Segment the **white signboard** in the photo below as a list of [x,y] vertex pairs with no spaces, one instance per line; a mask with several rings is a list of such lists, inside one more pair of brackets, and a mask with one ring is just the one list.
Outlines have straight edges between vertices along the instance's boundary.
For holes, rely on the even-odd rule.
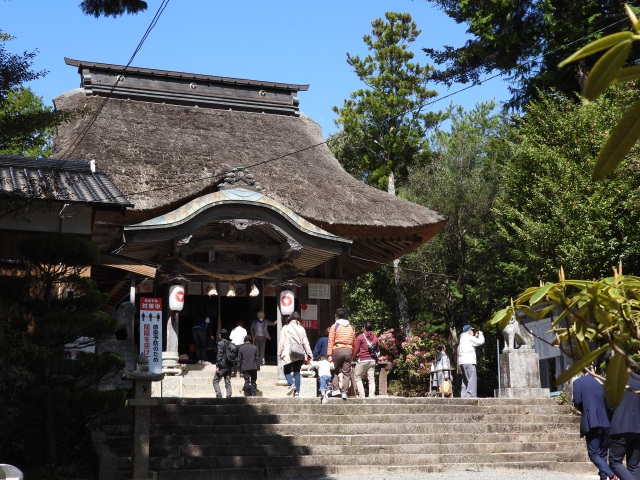
[[140,300],[140,353],[146,356],[149,360],[149,371],[155,373],[162,373],[162,298],[148,298],[142,297]]
[[317,305],[307,304],[301,304],[301,322],[304,328],[309,329],[318,329],[318,309]]
[[313,299],[331,299],[330,290],[330,285],[326,284],[320,284],[308,283],[308,298]]
[[526,325],[534,335],[534,347],[536,352],[541,360],[544,359],[552,358],[561,356],[561,352],[559,348],[550,345],[539,338],[541,338],[550,343],[554,341],[555,337],[551,331],[551,318],[547,318],[538,321],[526,323]]

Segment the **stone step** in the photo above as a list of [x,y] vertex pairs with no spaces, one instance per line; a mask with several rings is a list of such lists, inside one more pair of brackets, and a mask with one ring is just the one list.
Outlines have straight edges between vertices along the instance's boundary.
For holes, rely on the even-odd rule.
[[571,433],[576,431],[577,425],[569,423],[551,424],[546,423],[512,424],[484,424],[453,423],[437,425],[426,423],[420,423],[409,425],[405,423],[399,423],[371,424],[367,423],[353,424],[330,424],[320,425],[312,423],[290,424],[267,424],[213,425],[196,425],[183,423],[171,425],[151,425],[151,435],[221,434],[239,433],[248,434],[258,432],[267,434],[286,435],[335,435],[339,434],[350,435],[358,435],[366,433],[377,434],[390,434],[403,435],[407,433],[431,433],[437,428],[439,432],[464,434],[475,433],[492,433],[547,432],[551,431]]
[[[474,398],[444,398],[422,397],[378,396],[364,399],[354,398],[348,400],[358,403],[393,404],[441,405],[467,405],[485,407],[496,407],[520,405],[525,406],[544,405],[567,409],[567,405],[558,405],[555,399],[549,398],[518,399],[510,398],[501,399],[489,398],[484,399]],[[191,405],[209,405],[213,404],[220,405],[226,404],[247,405],[255,404],[260,405],[280,405],[284,401],[294,401],[298,404],[317,404],[319,400],[312,398],[299,398],[294,400],[289,397],[281,398],[266,398],[260,399],[235,397],[230,399],[207,400],[203,399],[181,398],[162,399],[161,404],[186,406]]]
[[577,431],[572,433],[560,432],[518,433],[513,434],[499,433],[476,433],[465,435],[465,442],[461,442],[459,434],[455,433],[433,433],[421,434],[405,433],[399,440],[398,435],[372,434],[363,434],[348,436],[339,434],[329,435],[305,435],[289,436],[260,433],[246,434],[207,434],[159,435],[153,436],[153,445],[159,447],[168,447],[177,448],[183,446],[199,445],[203,447],[252,445],[261,446],[265,445],[280,448],[284,446],[306,446],[321,443],[328,446],[333,445],[344,446],[418,444],[424,447],[431,445],[446,445],[446,449],[462,450],[471,444],[484,444],[491,445],[495,448],[509,449],[514,444],[522,444],[545,443],[567,446],[575,441],[581,448],[584,444]]
[[[393,474],[411,474],[416,477],[421,473],[448,473],[470,471],[480,471],[497,472],[499,478],[510,470],[541,470],[564,471],[565,465],[554,461],[538,461],[536,462],[506,462],[498,466],[494,464],[474,464],[466,463],[418,465],[406,466],[399,465],[387,466],[369,465],[371,466],[359,465],[355,473],[350,465],[329,465],[321,467],[306,467],[296,466],[290,467],[250,468],[242,468],[222,469],[214,471],[206,470],[189,470],[188,475],[189,480],[240,480],[312,478],[323,478],[329,475],[346,475],[356,473],[362,475],[371,474],[373,478],[393,478]],[[594,474],[594,468],[592,464],[587,462],[569,464],[570,472],[578,475],[583,474]],[[183,471],[158,471],[157,480],[184,480]]]
[[[352,455],[311,455],[307,454],[295,455],[286,451],[287,455],[267,456],[200,456],[173,458],[169,457],[151,457],[149,467],[153,470],[159,469],[164,470],[175,468],[182,470],[201,469],[254,468],[305,466],[350,465],[352,472],[359,471],[359,466],[379,465],[400,465],[405,466],[455,463],[460,460],[459,455],[435,454],[422,453],[414,454],[379,453],[367,455],[360,454]],[[577,456],[573,457],[569,454],[545,453],[543,460],[539,452],[508,452],[504,453],[470,454],[464,457],[465,464],[486,464],[501,465],[508,462],[515,463],[536,463],[541,460],[548,462],[579,462],[584,460],[584,456]]]
[[[158,399],[158,406],[151,408],[150,465],[155,479],[168,480],[188,478],[192,480],[274,478],[346,473],[388,472],[391,479],[394,472],[440,472],[505,468],[533,468],[559,471],[568,464],[567,471],[573,473],[583,468],[591,474],[595,473],[592,465],[588,462],[583,440],[579,438],[579,419],[567,405],[559,405],[552,399],[461,399],[386,397],[342,400],[336,398],[323,405],[315,398],[234,397],[229,399],[201,398]],[[130,468],[131,425],[120,423],[130,416],[119,414],[103,421],[103,429],[122,469]]]
[[[566,415],[572,413],[568,406],[548,405],[506,405],[501,409],[495,406],[485,407],[480,407],[476,405],[452,404],[389,404],[381,399],[351,399],[345,402],[340,399],[336,399],[331,402],[331,414],[337,415],[406,414],[438,414],[446,416],[453,416],[462,414],[481,413],[490,418],[506,415],[518,415],[524,417],[531,415],[561,414]],[[291,414],[326,413],[327,405],[320,404],[319,399],[312,403],[301,403],[296,400],[292,402],[268,403],[228,404],[215,400],[206,404],[164,404],[155,409],[155,413],[165,412],[174,415],[203,415],[214,414],[219,415],[282,414]],[[354,403],[359,406],[354,409]],[[248,403],[254,399],[247,399]]]
[[[399,444],[396,436],[395,442],[389,441],[381,444],[373,437],[370,444],[349,445],[317,443],[322,442],[322,438],[315,438],[313,443],[302,445],[287,445],[287,454],[292,456],[313,455],[322,455],[326,456],[339,455],[419,454],[462,455],[509,453],[547,453],[569,452],[579,455],[578,460],[584,460],[585,451],[584,442],[579,440],[558,442],[538,441],[530,441],[511,444],[501,443],[436,443],[409,443],[404,441]],[[239,456],[245,457],[256,456],[278,456],[282,454],[283,444],[269,444],[265,442],[260,442],[256,444],[246,444],[208,445],[200,443],[190,445],[182,441],[183,445],[157,447],[151,448],[150,455],[154,457],[201,457],[224,456],[230,457]]]
[[309,423],[317,425],[330,425],[402,423],[413,425],[425,424],[432,425],[442,425],[462,423],[489,424],[550,424],[579,424],[579,418],[561,414],[533,415],[522,416],[516,414],[494,415],[488,416],[481,413],[467,413],[455,415],[447,415],[427,413],[405,414],[386,413],[363,415],[350,413],[338,413],[328,405],[323,405],[325,411],[321,413],[314,412],[290,414],[268,413],[241,414],[235,415],[217,414],[207,415],[203,414],[197,415],[154,414],[153,423],[161,428],[169,428],[173,425],[196,425],[201,427],[231,425],[229,426],[284,424],[296,424]]

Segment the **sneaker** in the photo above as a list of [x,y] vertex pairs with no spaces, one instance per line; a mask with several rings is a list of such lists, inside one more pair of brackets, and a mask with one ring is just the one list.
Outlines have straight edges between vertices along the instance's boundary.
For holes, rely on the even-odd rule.
[[295,385],[289,385],[288,388],[286,395],[291,395],[296,389]]
[[324,395],[321,399],[321,404],[327,404],[328,402],[328,398],[325,396]]
[[347,398],[348,398],[346,393],[342,393],[342,398],[343,400],[347,400]]
[[295,392],[293,395],[294,398],[298,398],[299,396],[298,392]]
[[341,394],[342,393],[338,390],[335,390],[331,392],[331,396],[336,397],[340,396]]

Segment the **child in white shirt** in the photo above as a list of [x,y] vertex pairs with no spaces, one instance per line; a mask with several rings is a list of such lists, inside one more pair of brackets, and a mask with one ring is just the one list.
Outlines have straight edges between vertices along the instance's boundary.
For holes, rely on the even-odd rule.
[[326,403],[327,393],[327,385],[331,383],[331,372],[334,368],[333,363],[328,361],[325,355],[321,354],[318,357],[318,361],[312,361],[311,364],[312,367],[317,369],[320,382],[319,381],[319,386],[322,399],[322,403]]

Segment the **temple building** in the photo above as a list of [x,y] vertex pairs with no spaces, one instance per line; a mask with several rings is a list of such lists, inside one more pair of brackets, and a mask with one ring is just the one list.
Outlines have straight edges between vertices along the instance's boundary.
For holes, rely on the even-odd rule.
[[[79,68],[81,86],[54,99],[56,109],[84,109],[90,112],[56,128],[53,159],[94,162],[121,191],[128,208],[95,211],[91,238],[103,251],[103,265],[94,267],[92,274],[109,283],[110,309],[129,299],[134,288],[137,296],[166,297],[171,284],[182,284],[186,297],[179,317],[167,310],[162,317],[175,328],[178,352],[187,352],[192,321],[203,314],[214,320],[219,328],[231,328],[241,321],[247,325],[261,309],[271,321],[278,317],[278,293],[285,288],[294,292],[296,310],[301,311],[311,344],[333,321],[336,308],[343,305],[343,283],[417,249],[440,231],[447,219],[436,212],[364,184],[346,173],[325,143],[320,126],[300,111],[298,94],[309,86],[221,77],[88,62],[66,59],[68,65]],[[275,342],[271,343],[267,355],[275,355]]]

